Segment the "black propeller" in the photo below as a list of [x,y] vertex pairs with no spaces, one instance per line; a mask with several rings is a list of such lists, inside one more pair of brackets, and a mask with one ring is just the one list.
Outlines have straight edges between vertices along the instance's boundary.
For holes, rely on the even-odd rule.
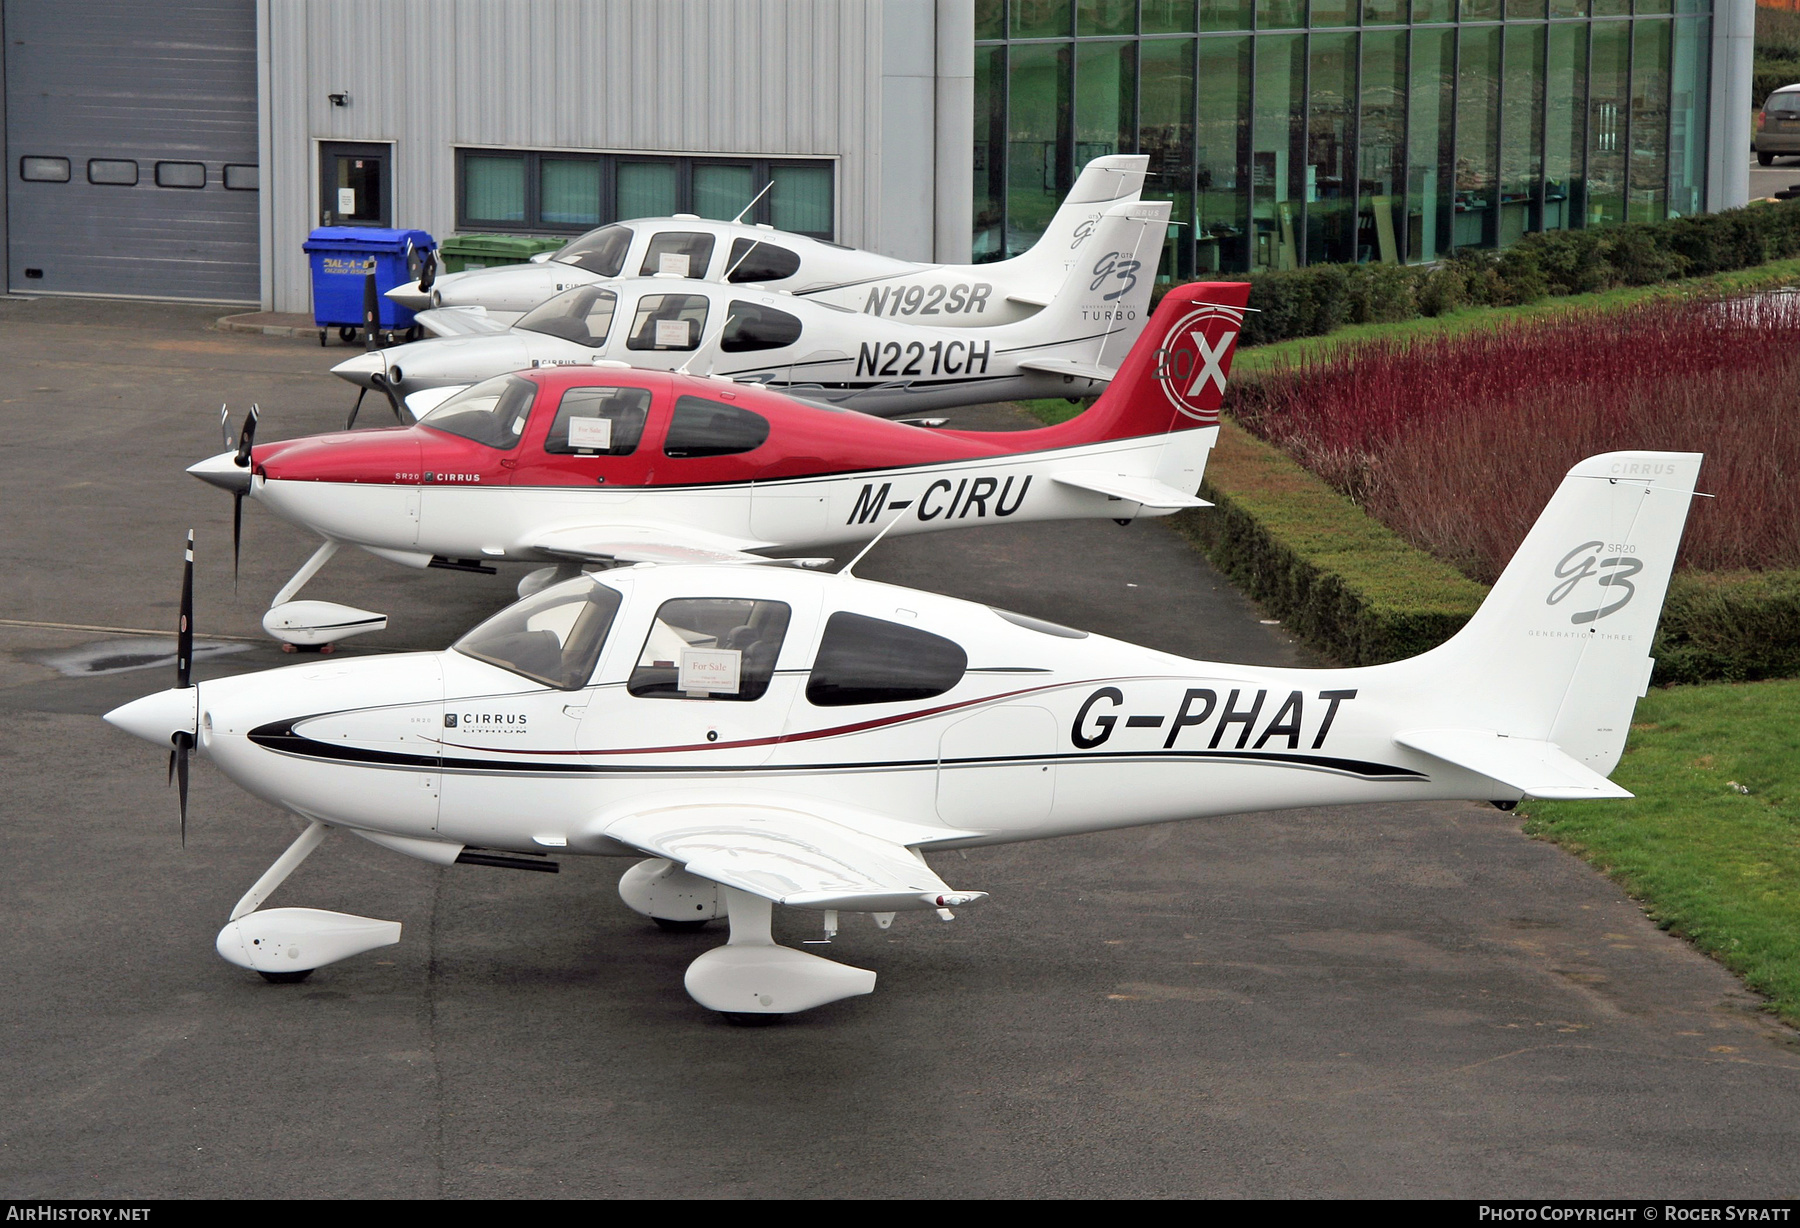
[[380,325],[379,314],[379,291],[375,274],[371,271],[365,275],[363,293],[363,318],[366,352],[372,352],[379,348],[377,333]]
[[[260,411],[254,403],[244,423],[238,442],[234,462],[239,468],[249,468]],[[233,544],[234,586],[237,579],[241,546],[242,518],[242,504],[248,489],[247,485],[233,491],[234,504],[233,513]]]
[[435,283],[438,268],[435,250],[427,250],[423,257],[421,270],[418,280],[419,288],[421,292],[429,291]]
[[[177,689],[192,689],[194,532],[190,529],[187,535],[177,640]],[[190,757],[195,744],[195,733],[179,729],[172,735],[169,765],[169,780],[178,784],[182,846],[184,846],[188,804]],[[194,727],[198,728],[198,695],[196,689],[195,700],[196,716]]]

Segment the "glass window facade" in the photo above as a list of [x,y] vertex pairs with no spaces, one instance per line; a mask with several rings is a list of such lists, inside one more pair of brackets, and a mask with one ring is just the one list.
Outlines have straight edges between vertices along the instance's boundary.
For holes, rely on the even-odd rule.
[[1537,231],[1654,220],[1698,212],[1704,200],[1712,26],[1709,0],[1253,0],[977,0],[976,11],[974,250],[977,261],[1015,256],[1035,243],[1083,164],[1101,154],[1138,151],[1150,156],[1144,196],[1173,202],[1172,221],[1158,276],[1175,279],[1330,262],[1423,263],[1463,248],[1503,248]]

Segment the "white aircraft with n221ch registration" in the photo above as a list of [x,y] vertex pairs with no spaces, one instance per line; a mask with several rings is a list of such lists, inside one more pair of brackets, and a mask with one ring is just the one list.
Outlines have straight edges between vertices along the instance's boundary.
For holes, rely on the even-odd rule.
[[411,310],[431,313],[424,326],[441,336],[509,327],[526,313],[565,290],[625,276],[663,273],[749,285],[886,318],[912,319],[947,327],[1011,323],[1037,313],[1054,295],[1107,206],[1138,201],[1149,159],[1147,155],[1108,155],[1088,162],[1042,235],[1029,250],[1011,259],[971,265],[936,265],[903,260],[742,221],[710,221],[691,215],[621,221],[593,230],[533,262],[431,275],[387,291],[387,296]]
[[241,787],[307,821],[305,830],[233,909],[215,944],[224,959],[279,981],[399,940],[400,922],[262,903],[333,828],[431,863],[550,869],[549,855],[640,857],[617,885],[627,905],[667,927],[692,929],[724,916],[730,939],[689,965],[684,984],[695,1001],[739,1023],[758,1023],[871,991],[877,974],[773,942],[774,905],[818,911],[828,940],[844,913],[934,912],[945,919],[985,893],[948,884],[925,858],[932,852],[1275,808],[1448,799],[1629,797],[1609,779],[1653,664],[1648,654],[1701,462],[1697,453],[1621,452],[1592,457],[1573,466],[1474,618],[1448,642],[1412,660],[1356,669],[1276,669],[1195,661],[941,596],[833,574],[767,567],[642,564],[561,582],[496,614],[445,651],[307,664],[193,684],[191,676],[191,535],[177,686],[110,711],[107,721],[171,752],[186,815],[187,758],[195,747]]
[[770,562],[764,551],[807,552],[866,542],[884,527],[897,534],[1049,519],[1108,518],[1123,522],[1207,505],[1198,495],[1248,294],[1247,283],[1193,283],[1170,290],[1109,388],[1088,410],[1059,425],[1022,431],[940,431],[826,408],[732,381],[610,366],[561,367],[500,376],[459,393],[411,427],[345,432],[257,446],[250,418],[236,448],[199,462],[189,472],[234,493],[234,526],[247,498],[324,537],[324,544],[276,596],[263,622],[270,634],[294,646],[317,646],[385,627],[385,615],[297,595],[340,546],[348,543],[409,566],[491,571],[501,562],[539,565],[521,582],[520,596],[586,567],[615,562]]
[[1108,206],[1047,306],[1026,320],[955,328],[877,316],[757,287],[660,274],[577,286],[547,300],[509,328],[478,334],[438,337],[357,355],[334,366],[332,372],[363,389],[387,395],[395,409],[427,410],[455,390],[507,372],[543,366],[585,366],[621,361],[645,369],[696,371],[776,388],[836,406],[887,417],[1006,399],[1087,396],[1103,389],[1146,324],[1170,203],[1154,200]]

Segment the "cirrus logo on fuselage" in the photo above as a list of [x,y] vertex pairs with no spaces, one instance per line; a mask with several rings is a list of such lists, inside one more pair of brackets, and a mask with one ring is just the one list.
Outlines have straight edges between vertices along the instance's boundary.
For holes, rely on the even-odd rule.
[[1168,400],[1181,415],[1208,425],[1217,424],[1226,382],[1224,365],[1242,326],[1242,313],[1239,309],[1207,304],[1186,313],[1170,327],[1155,354],[1155,376]]

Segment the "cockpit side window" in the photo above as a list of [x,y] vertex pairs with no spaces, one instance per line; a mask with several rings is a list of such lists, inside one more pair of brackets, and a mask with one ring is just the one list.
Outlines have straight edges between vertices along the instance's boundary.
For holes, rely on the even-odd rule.
[[750,283],[784,279],[792,276],[800,269],[800,257],[795,252],[761,239],[738,238],[734,241],[726,267],[730,270],[728,280],[733,283]]
[[669,294],[650,294],[639,299],[626,346],[632,350],[695,350],[699,345],[708,313],[709,301],[705,295]]
[[801,335],[802,325],[797,317],[769,306],[733,300],[730,305],[728,318],[721,336],[720,349],[725,352],[749,352],[781,348],[795,344]]
[[806,688],[807,701],[816,706],[841,706],[923,700],[943,694],[961,682],[967,667],[967,652],[951,640],[914,627],[841,610],[829,616]]
[[636,697],[754,701],[767,691],[792,612],[784,602],[734,598],[689,598],[666,601],[660,608],[626,689]]
[[583,235],[572,241],[550,258],[554,261],[574,266],[607,278],[616,277],[621,273],[632,237],[630,228],[618,225],[609,225]]
[[682,396],[677,399],[664,444],[664,454],[671,458],[695,458],[734,455],[751,451],[766,442],[770,429],[767,419],[749,410],[692,396]]
[[421,425],[468,439],[491,448],[507,450],[517,445],[530,414],[537,387],[530,382],[512,375],[503,375],[474,385],[446,400],[420,420]]
[[456,651],[558,689],[577,690],[588,684],[621,601],[618,591],[587,576],[551,587],[502,610],[455,642]]
[[657,234],[651,238],[639,275],[650,276],[659,273],[672,273],[678,276],[700,278],[705,276],[714,247],[714,236],[709,233],[671,231]]
[[545,440],[545,452],[591,456],[626,456],[634,452],[640,440],[651,402],[649,390],[632,387],[574,387],[565,390],[555,418]]
[[604,343],[617,307],[617,296],[613,291],[592,287],[579,287],[557,295],[520,318],[515,327],[524,330],[557,337],[596,349]]

